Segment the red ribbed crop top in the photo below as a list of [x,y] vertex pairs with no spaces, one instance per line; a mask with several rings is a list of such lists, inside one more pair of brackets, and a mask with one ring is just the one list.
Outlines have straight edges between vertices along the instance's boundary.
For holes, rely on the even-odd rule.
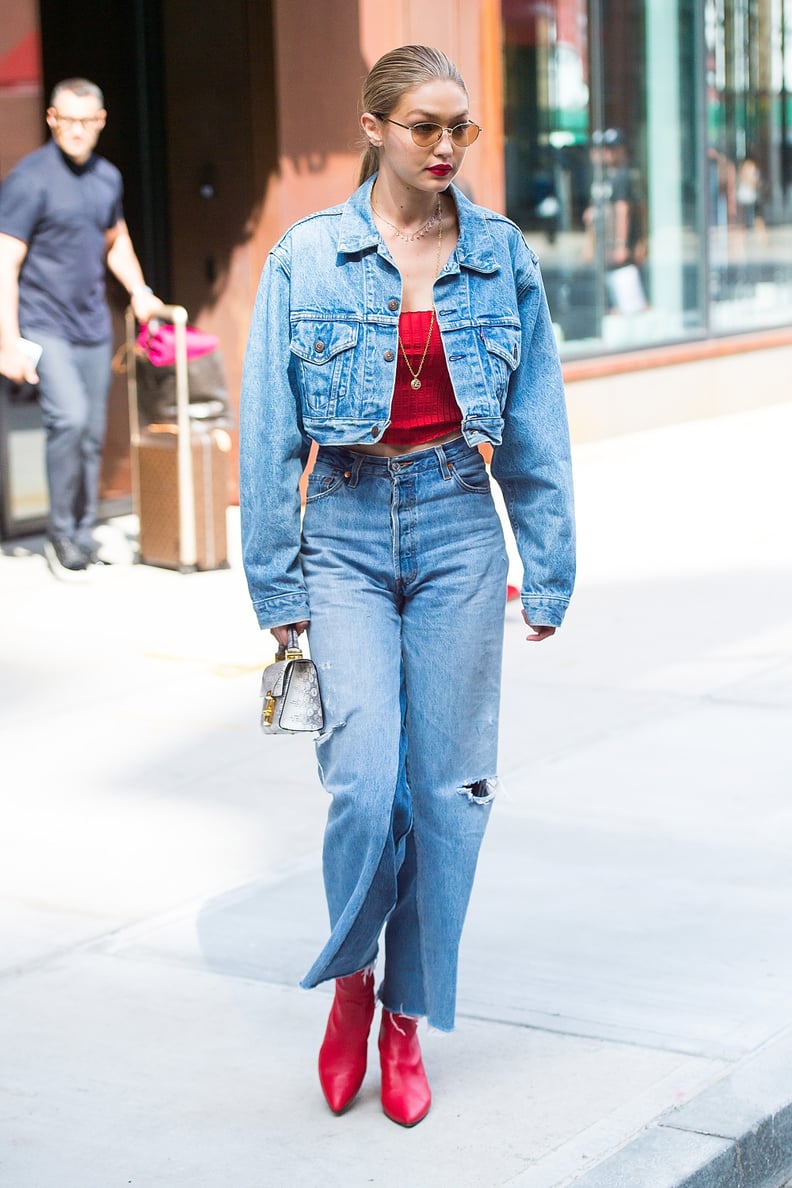
[[421,387],[416,390],[411,386],[412,376],[406,364],[400,346],[391,412],[391,422],[380,441],[395,445],[416,445],[434,440],[461,428],[461,413],[456,401],[435,316],[425,360],[421,368],[421,361],[429,332],[432,310],[401,313],[399,320],[399,336],[414,373],[419,371]]

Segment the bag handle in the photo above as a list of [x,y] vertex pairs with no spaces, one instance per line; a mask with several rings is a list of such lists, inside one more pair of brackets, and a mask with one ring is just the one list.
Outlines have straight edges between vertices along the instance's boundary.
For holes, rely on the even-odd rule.
[[293,626],[288,626],[288,641],[286,645],[280,644],[276,653],[276,662],[287,660],[298,660],[303,658],[302,652],[299,645],[297,632]]

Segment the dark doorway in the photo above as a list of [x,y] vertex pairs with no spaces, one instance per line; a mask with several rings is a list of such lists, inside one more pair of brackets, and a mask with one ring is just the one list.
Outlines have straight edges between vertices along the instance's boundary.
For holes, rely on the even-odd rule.
[[[212,0],[129,0],[128,4],[97,5],[90,0],[40,0],[45,94],[63,78],[81,76],[96,82],[105,94],[109,119],[98,150],[120,168],[124,179],[126,219],[148,282],[165,301],[185,305],[193,322],[204,312],[223,306],[222,316],[213,328],[230,341],[229,359],[239,354],[240,327],[249,315],[247,284],[241,301],[228,284],[235,248],[249,238],[278,160],[272,0],[228,0],[220,7]],[[128,428],[125,379],[116,375],[110,399],[102,488],[105,501],[129,497]],[[123,311],[127,298],[117,285],[109,290],[115,313],[116,346],[123,341]]]
[[162,0],[165,104],[165,122],[169,164],[168,195],[171,235],[171,262],[174,299],[187,307],[193,317],[213,306],[225,295],[234,248],[250,238],[271,173],[277,168],[277,117],[275,108],[272,16],[270,0],[225,0],[221,8],[212,0]]
[[163,103],[162,0],[133,0],[123,5],[98,5],[87,0],[40,0],[44,87],[46,103],[53,86],[66,77],[87,77],[103,89],[109,117],[98,150],[121,170],[124,181],[124,209],[132,237],[149,283],[166,299],[170,289],[168,241],[167,166]]

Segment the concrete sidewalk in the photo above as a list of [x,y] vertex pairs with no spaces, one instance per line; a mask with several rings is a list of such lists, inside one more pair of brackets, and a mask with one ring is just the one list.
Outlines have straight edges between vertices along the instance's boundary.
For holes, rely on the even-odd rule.
[[507,610],[500,795],[482,857],[463,947],[457,1033],[422,1037],[435,1104],[425,1123],[406,1132],[380,1113],[375,1060],[355,1107],[337,1119],[325,1107],[314,1072],[330,991],[302,992],[295,985],[326,937],[319,857],[325,808],[308,739],[259,736],[258,674],[273,652],[254,624],[237,558],[229,571],[185,576],[129,563],[133,522],[127,518],[102,527],[103,548],[118,561],[80,584],[58,584],[45,569],[40,539],[5,545],[0,565],[3,826],[0,845],[0,1181],[3,1188],[262,1188],[282,1185],[561,1188],[777,1188],[792,1172],[792,743],[791,405],[609,440],[575,450],[581,546],[579,589],[563,631],[541,647],[527,646],[517,608]]

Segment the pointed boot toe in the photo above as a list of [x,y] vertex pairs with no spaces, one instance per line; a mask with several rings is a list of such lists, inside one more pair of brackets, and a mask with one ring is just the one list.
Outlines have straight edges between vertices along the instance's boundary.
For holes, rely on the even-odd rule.
[[379,1039],[379,1046],[382,1080],[382,1109],[389,1119],[405,1127],[412,1127],[421,1121],[428,1113],[431,1106],[431,1093],[424,1069],[417,1033],[417,1020],[383,1010]]
[[374,1012],[374,976],[372,970],[366,970],[335,981],[335,994],[318,1060],[319,1079],[326,1100],[333,1113],[340,1114],[349,1107],[360,1089],[366,1072],[368,1038]]

